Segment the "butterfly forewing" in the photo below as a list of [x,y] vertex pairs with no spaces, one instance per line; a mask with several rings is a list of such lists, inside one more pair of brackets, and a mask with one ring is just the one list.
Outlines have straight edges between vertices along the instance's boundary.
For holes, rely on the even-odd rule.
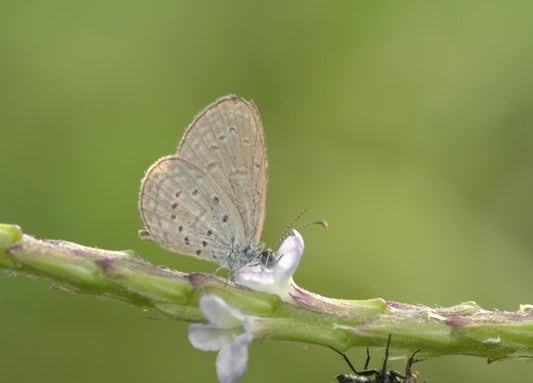
[[191,163],[203,170],[224,190],[235,205],[242,218],[246,238],[258,244],[261,238],[266,212],[266,200],[268,184],[268,167],[265,137],[259,113],[256,106],[251,102],[229,95],[218,100],[209,106],[197,116],[184,135],[178,148],[178,157]]

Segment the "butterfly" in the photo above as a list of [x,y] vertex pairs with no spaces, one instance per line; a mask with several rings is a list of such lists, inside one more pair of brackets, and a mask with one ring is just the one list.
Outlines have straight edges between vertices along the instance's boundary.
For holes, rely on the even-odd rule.
[[139,201],[139,210],[146,229],[138,231],[141,238],[151,240],[170,251],[218,263],[221,267],[236,270],[246,265],[259,264],[272,268],[276,261],[274,253],[270,249],[265,250],[260,241],[264,225],[268,184],[268,166],[266,142],[259,111],[254,103],[230,94],[215,101],[200,112],[186,130],[175,154],[160,158],[147,171],[141,182]]

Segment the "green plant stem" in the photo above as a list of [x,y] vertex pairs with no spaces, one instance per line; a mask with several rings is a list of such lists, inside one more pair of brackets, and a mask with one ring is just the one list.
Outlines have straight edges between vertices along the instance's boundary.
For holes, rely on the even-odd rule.
[[412,350],[422,349],[425,357],[453,354],[459,354],[486,357],[489,361],[525,357],[530,358],[533,354],[533,312],[530,305],[525,305],[515,312],[498,312],[484,310],[473,301],[446,308],[432,308],[389,301],[380,298],[365,300],[340,300],[323,297],[295,286],[291,302],[284,302],[278,296],[249,290],[233,282],[204,274],[188,274],[156,267],[143,260],[134,251],[111,251],[92,248],[69,242],[53,240],[39,240],[24,234],[18,226],[0,224],[0,268],[8,272],[48,278],[68,291],[110,297],[143,308],[153,308],[174,319],[197,322],[206,321],[198,308],[199,298],[204,294],[214,294],[224,299],[227,303],[240,309],[243,313],[263,322],[264,338],[320,344],[344,351],[354,346],[385,346],[389,334],[393,334],[393,347]]

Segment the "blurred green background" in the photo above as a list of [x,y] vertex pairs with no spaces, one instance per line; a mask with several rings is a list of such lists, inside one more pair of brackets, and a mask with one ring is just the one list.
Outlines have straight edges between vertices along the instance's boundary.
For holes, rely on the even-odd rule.
[[[301,286],[326,296],[359,299],[378,297],[409,303],[447,306],[473,299],[486,309],[517,310],[520,303],[533,303],[533,202],[533,5],[530,1],[364,2],[336,2],[100,1],[85,2],[49,1],[0,2],[0,222],[20,224],[25,232],[41,238],[59,238],[108,249],[135,249],[150,262],[186,271],[214,271],[216,265],[169,253],[136,237],[142,225],[137,209],[137,192],[145,169],[160,156],[173,153],[183,132],[197,112],[223,94],[232,93],[255,101],[261,112],[268,142],[270,169],[269,209],[263,240],[270,246],[301,208],[310,208],[303,220],[328,219],[328,230],[312,227],[303,230],[307,250],[295,278]],[[187,323],[148,319],[159,314],[143,312],[124,304],[49,289],[51,282],[1,274],[0,279],[0,372],[3,381],[32,382],[215,382],[215,354],[197,351],[187,342]],[[336,374],[347,370],[343,360],[328,349],[316,346],[267,341],[251,346],[249,370],[242,382],[333,382]],[[473,382],[532,381],[533,364],[515,362],[488,364],[481,358],[454,356],[429,360],[415,366],[431,382]],[[364,348],[348,352],[357,367],[364,362]],[[376,365],[382,362],[383,350],[371,350]],[[403,361],[391,365],[402,370]]]

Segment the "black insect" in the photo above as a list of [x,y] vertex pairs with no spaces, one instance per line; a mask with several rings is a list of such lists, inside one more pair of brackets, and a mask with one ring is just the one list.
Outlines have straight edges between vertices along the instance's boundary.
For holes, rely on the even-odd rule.
[[387,370],[387,365],[389,354],[391,335],[389,335],[383,364],[381,369],[368,369],[368,365],[370,360],[370,355],[367,347],[367,358],[365,364],[364,369],[358,372],[355,369],[349,360],[346,355],[337,350],[334,350],[342,356],[355,374],[340,374],[335,377],[339,383],[416,383],[418,372],[412,370],[411,368],[413,363],[417,361],[414,357],[420,350],[415,351],[409,359],[406,368],[405,375],[396,370]]

